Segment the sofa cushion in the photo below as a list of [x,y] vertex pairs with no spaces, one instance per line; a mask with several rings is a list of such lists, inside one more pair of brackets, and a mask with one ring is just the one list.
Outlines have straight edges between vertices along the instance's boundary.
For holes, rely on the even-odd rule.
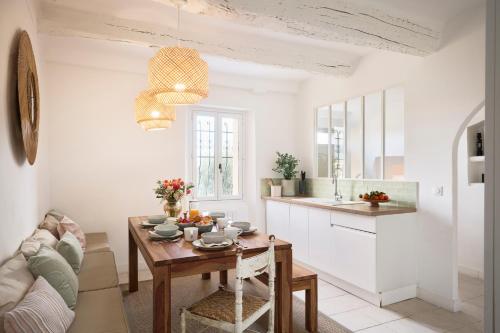
[[32,240],[39,241],[40,243],[52,248],[53,248],[57,245],[58,239],[49,231],[45,229],[36,229],[33,235],[29,238],[27,239]]
[[78,302],[75,309],[76,316],[74,321],[67,333],[106,333],[128,333],[128,328],[125,311],[123,306],[121,290],[117,287],[113,288],[84,292],[79,293]]
[[85,236],[86,240],[86,244],[85,253],[100,252],[104,252],[111,251],[107,235],[107,234],[103,232],[101,233],[86,233]]
[[63,299],[55,289],[41,276],[39,276],[27,294],[15,308],[5,314],[5,329],[6,333],[25,333],[35,331],[41,333],[65,333],[71,324],[75,316],[74,312],[69,309]]
[[12,310],[21,299],[22,299],[34,282],[33,276],[29,270],[26,260],[21,252],[4,263],[0,268],[0,332],[4,332],[4,325],[3,321],[5,312]]
[[64,233],[68,231],[75,235],[76,237],[79,241],[83,250],[84,249],[86,248],[86,242],[85,235],[82,230],[80,226],[77,223],[65,216],[64,216],[57,226],[57,229],[60,237],[61,237],[65,234]]
[[57,225],[59,224],[59,220],[54,217],[55,216],[50,215],[46,215],[44,219],[40,225],[39,226],[40,229],[44,229],[50,231],[56,238],[60,238],[57,230]]
[[46,215],[46,217],[50,215],[57,219],[59,221],[61,221],[65,215],[62,213],[54,209],[51,209]]
[[39,251],[41,244],[41,242],[32,238],[29,238],[22,242],[20,249],[21,253],[26,257],[24,258],[28,258],[34,255]]
[[80,270],[84,254],[79,241],[71,232],[66,232],[57,244],[56,249],[66,260],[70,265],[73,269],[76,274],[78,274]]
[[85,254],[78,277],[79,281],[79,290],[80,292],[97,290],[114,287],[118,286],[118,276],[113,252],[97,252]]
[[30,257],[28,261],[28,267],[35,277],[43,276],[56,291],[62,296],[69,308],[73,309],[76,304],[78,289],[78,279],[70,265],[66,261],[57,251],[49,247],[42,245],[40,249],[36,255]]

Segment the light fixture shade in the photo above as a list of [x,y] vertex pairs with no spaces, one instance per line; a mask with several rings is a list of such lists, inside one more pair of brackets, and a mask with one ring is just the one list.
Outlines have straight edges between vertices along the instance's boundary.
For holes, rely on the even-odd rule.
[[136,121],[144,130],[148,131],[164,129],[170,127],[172,122],[176,119],[175,107],[170,105],[165,105],[159,102],[151,92],[152,91],[148,90],[140,93],[140,94],[135,100],[135,113]]
[[202,99],[208,97],[208,64],[201,58],[196,50],[190,48],[178,47],[166,47],[159,50],[155,56],[150,60],[148,77],[151,90],[159,101],[164,104],[171,105],[183,105],[196,104]]

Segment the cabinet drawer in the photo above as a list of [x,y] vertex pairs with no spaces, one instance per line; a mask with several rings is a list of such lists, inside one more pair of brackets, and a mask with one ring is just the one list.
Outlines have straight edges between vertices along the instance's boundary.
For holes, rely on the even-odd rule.
[[333,235],[332,239],[333,249],[332,253],[333,259],[333,272],[335,276],[354,285],[371,292],[377,292],[376,287],[376,235],[372,233],[351,229],[335,225],[333,227]]
[[331,223],[335,225],[369,232],[376,233],[376,217],[358,215],[338,212],[332,212]]

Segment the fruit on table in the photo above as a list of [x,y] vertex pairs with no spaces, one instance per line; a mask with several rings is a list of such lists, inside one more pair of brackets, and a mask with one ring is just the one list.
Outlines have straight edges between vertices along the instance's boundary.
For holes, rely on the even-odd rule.
[[213,223],[213,221],[211,217],[209,216],[203,216],[205,217],[201,217],[200,221],[197,223],[200,225],[208,225]]
[[376,200],[385,201],[389,200],[389,196],[384,192],[376,191],[371,191],[370,193],[360,194],[359,197],[360,199],[367,200]]

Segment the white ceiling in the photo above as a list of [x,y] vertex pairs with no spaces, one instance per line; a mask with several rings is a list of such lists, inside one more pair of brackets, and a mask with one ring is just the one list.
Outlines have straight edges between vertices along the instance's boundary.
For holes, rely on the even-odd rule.
[[[268,77],[278,79],[303,80],[311,75],[310,67],[304,65],[304,61],[318,62],[322,57],[326,62],[333,58],[332,63],[346,64],[352,67],[352,72],[363,57],[374,52],[380,52],[372,45],[366,46],[347,43],[343,40],[338,41],[291,33],[282,27],[274,29],[273,23],[264,26],[259,24],[258,19],[249,23],[233,17],[210,16],[210,13],[195,14],[197,3],[202,8],[204,3],[216,3],[220,0],[188,0],[192,6],[182,12],[180,37],[203,35],[212,39],[212,49],[214,40],[223,43],[236,40],[236,45],[245,45],[245,40],[249,40],[251,50],[255,50],[257,54],[249,56],[236,52],[226,55],[216,51],[211,53],[209,48],[197,47],[203,54],[211,69],[215,71],[248,76]],[[153,25],[175,29],[177,13],[170,0],[40,0],[42,23],[45,14],[43,6],[58,6],[93,14],[87,18],[110,17],[129,20],[124,22],[145,22],[146,26]],[[427,29],[431,28],[440,33],[448,21],[463,12],[477,6],[484,4],[484,0],[351,0],[344,3],[350,6],[355,3],[360,8],[371,8],[371,13],[383,13],[385,18],[401,20],[395,22],[409,22],[418,28],[422,25]],[[300,51],[295,57],[296,66],[289,66],[294,61],[280,63],[280,59],[270,62],[270,55],[259,55],[259,45],[254,44],[260,40],[262,43],[260,47],[262,51],[274,44]],[[67,22],[55,28],[53,18],[48,28],[42,28],[43,33],[66,36],[82,36],[82,28],[67,27]],[[289,2],[296,6],[318,6],[322,4],[339,4],[339,0],[282,0],[279,4]],[[271,0],[223,0],[229,3],[234,4],[267,6]],[[168,43],[154,44],[147,38],[140,48],[130,47],[131,52],[139,52],[142,47],[148,55],[151,51],[150,45],[162,46]],[[120,39],[116,36],[97,35],[93,32],[90,38],[113,40]],[[275,58],[286,57],[287,53],[276,55]],[[229,48],[230,44],[225,43],[224,47]],[[199,43],[194,40],[194,48]]]

